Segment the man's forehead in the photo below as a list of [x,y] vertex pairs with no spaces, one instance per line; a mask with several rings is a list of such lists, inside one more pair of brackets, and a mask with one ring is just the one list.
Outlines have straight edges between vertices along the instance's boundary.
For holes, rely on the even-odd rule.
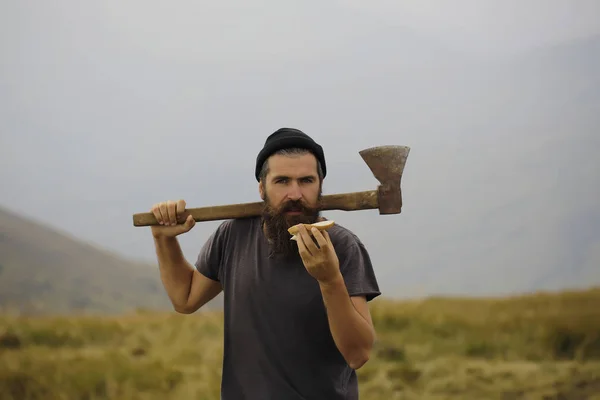
[[285,155],[275,154],[269,158],[269,169],[271,174],[279,175],[283,174],[291,176],[296,175],[317,174],[317,158],[311,153],[307,153],[300,155]]

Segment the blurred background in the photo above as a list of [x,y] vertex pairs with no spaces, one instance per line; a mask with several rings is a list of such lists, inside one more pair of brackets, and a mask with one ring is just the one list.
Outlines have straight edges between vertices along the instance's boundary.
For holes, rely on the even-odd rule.
[[[218,398],[222,329],[220,296],[194,316],[175,315],[161,285],[149,228],[133,228],[132,213],[149,211],[154,202],[184,198],[190,207],[259,201],[253,163],[267,136],[282,126],[304,130],[324,147],[328,168],[324,194],[375,189],[377,182],[357,152],[378,145],[406,145],[412,147],[402,180],[404,206],[400,215],[381,216],[375,211],[324,213],[355,232],[369,249],[383,296],[372,304],[381,336],[379,351],[360,373],[364,399],[425,398],[441,394],[458,398],[520,398],[525,395],[582,398],[600,390],[600,312],[600,193],[600,2],[592,0],[412,1],[241,2],[75,1],[0,2],[0,308],[0,399],[67,398]],[[221,221],[199,223],[180,240],[187,259],[194,263],[201,246]]]

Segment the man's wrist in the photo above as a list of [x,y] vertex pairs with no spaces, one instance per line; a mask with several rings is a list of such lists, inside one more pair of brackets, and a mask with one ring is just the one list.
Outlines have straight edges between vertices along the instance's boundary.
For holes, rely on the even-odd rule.
[[342,274],[339,271],[331,277],[326,280],[319,280],[318,282],[321,289],[333,289],[342,286],[346,285],[345,284]]
[[173,236],[166,236],[162,234],[153,234],[153,237],[155,241],[159,244],[164,245],[170,245],[176,243],[178,243],[177,237]]

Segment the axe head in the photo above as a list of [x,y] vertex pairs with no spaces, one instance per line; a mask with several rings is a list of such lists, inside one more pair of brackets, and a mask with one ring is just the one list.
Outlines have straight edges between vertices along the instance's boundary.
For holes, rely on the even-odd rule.
[[378,190],[378,208],[380,214],[397,214],[401,212],[402,203],[401,184],[401,180],[408,155],[410,151],[410,147],[406,146],[398,146],[388,145],[369,148],[361,151],[359,153],[372,172],[375,177],[380,183]]

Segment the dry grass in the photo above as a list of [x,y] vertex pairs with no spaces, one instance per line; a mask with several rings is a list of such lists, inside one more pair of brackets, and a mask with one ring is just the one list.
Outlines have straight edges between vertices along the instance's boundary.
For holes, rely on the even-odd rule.
[[[374,301],[372,312],[379,336],[373,358],[359,371],[361,399],[593,399],[592,393],[600,393],[600,289],[569,293],[541,294],[509,299],[432,299],[410,302]],[[142,312],[134,315],[105,317],[30,317],[6,315],[0,318],[0,399],[90,399],[219,399],[223,325],[220,313],[205,313],[190,316]]]

